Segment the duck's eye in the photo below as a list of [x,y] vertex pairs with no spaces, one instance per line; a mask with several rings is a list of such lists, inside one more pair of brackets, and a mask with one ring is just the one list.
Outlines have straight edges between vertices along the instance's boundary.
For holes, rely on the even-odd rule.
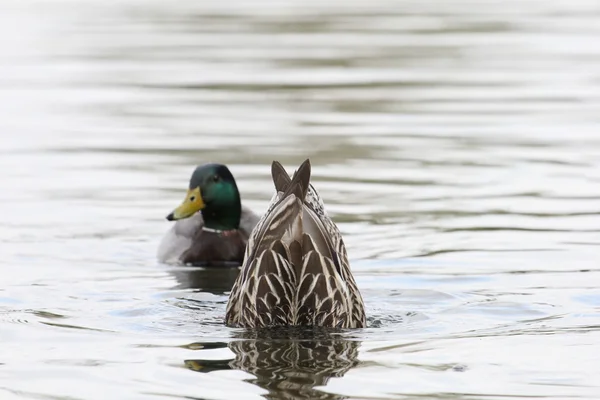
[[220,180],[220,176],[218,175],[214,175],[213,177],[213,181],[216,182],[218,182]]
[[191,196],[189,200],[192,202],[196,201],[195,200],[195,196],[192,196],[192,198]]

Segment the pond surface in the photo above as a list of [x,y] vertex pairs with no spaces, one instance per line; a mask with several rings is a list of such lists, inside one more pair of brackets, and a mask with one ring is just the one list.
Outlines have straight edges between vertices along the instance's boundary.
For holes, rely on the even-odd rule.
[[[594,0],[521,1],[266,1],[11,1],[0,3],[0,198],[3,214],[0,225],[0,399],[596,399],[600,397],[600,3]],[[291,170],[310,156],[314,183],[344,235],[356,278],[369,314],[367,329],[293,339],[256,337],[222,324],[228,291],[237,271],[176,267],[156,262],[157,245],[171,225],[164,218],[183,197],[193,166],[210,161],[228,163],[238,182],[244,203],[260,214],[273,193],[269,164],[276,158]]]

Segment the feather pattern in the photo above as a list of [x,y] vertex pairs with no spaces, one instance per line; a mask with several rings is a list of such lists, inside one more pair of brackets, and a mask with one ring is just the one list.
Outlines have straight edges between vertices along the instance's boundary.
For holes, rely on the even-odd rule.
[[276,191],[267,210],[250,235],[246,249],[241,272],[232,289],[226,311],[226,325],[250,328],[293,325],[351,328],[365,327],[366,321],[363,301],[350,269],[346,249],[339,229],[327,215],[322,200],[310,181],[310,163],[307,159],[291,178],[279,162],[273,161],[272,174]]

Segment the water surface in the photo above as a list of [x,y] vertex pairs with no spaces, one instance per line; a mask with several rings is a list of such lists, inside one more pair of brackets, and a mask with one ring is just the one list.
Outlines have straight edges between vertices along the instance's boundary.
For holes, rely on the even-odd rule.
[[[4,214],[0,224],[0,394],[2,399],[426,399],[595,399],[600,397],[600,270],[598,266],[600,206],[600,7],[596,1],[358,1],[354,2],[276,1],[167,2],[126,0],[114,2],[14,0],[0,4],[0,200]],[[310,156],[314,183],[345,237],[354,273],[369,312],[368,329],[298,338],[257,337],[222,325],[228,290],[236,271],[186,268],[158,264],[155,255],[159,240],[170,225],[163,217],[181,200],[194,165],[212,160],[230,165],[246,204],[261,213],[272,195],[269,163],[275,158],[291,169]]]

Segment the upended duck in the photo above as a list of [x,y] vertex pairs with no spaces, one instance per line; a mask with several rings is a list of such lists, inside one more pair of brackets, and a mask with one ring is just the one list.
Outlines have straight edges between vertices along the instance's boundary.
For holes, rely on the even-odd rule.
[[168,263],[216,266],[238,266],[242,264],[244,253],[249,236],[259,219],[259,216],[241,204],[240,194],[233,176],[226,165],[211,163],[199,166],[193,171],[189,184],[189,189],[182,204],[167,216],[168,221],[177,221],[163,238],[158,249],[158,261]]
[[248,241],[241,271],[231,291],[226,311],[225,323],[233,327],[258,328],[276,326],[315,326],[337,328],[358,328],[366,326],[364,303],[350,269],[346,250],[340,231],[325,212],[324,205],[314,187],[310,184],[311,170],[310,162],[307,158],[291,178],[277,160],[272,163],[272,176],[276,191],[267,210],[254,229]]

